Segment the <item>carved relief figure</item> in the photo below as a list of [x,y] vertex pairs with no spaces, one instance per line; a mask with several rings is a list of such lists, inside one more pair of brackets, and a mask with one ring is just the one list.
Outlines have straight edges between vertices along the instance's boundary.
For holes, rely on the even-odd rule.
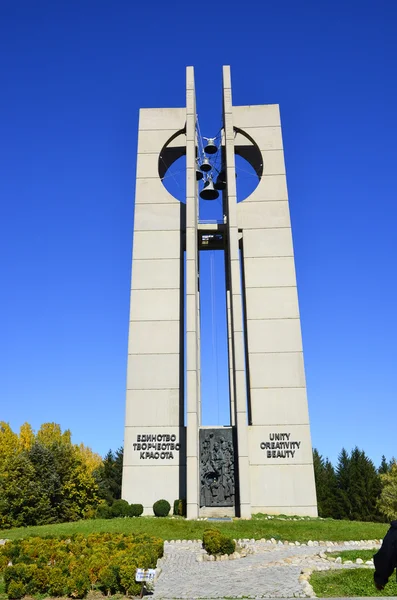
[[235,487],[234,474],[234,453],[231,429],[215,430],[200,430],[200,506],[234,506]]

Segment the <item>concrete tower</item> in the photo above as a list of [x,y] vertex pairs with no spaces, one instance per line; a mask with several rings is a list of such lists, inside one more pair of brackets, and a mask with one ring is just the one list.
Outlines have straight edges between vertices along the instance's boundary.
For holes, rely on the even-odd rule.
[[[293,249],[279,110],[278,105],[233,106],[229,66],[223,68],[223,125],[220,146],[225,184],[222,192],[224,220],[215,224],[200,223],[198,208],[197,156],[199,152],[193,67],[187,67],[186,108],[160,109],[140,109],[132,274],[122,498],[144,504],[145,514],[151,514],[154,501],[164,497],[172,504],[176,498],[186,499],[188,519],[203,515],[235,515],[247,518],[257,512],[295,514],[317,516],[317,510]],[[225,427],[201,427],[200,350],[199,250],[224,249],[229,360],[230,424]],[[162,182],[170,165],[182,155],[186,155],[186,204],[180,202],[167,191]],[[254,192],[242,202],[238,202],[235,178],[235,154],[244,157],[257,173],[258,184]]]

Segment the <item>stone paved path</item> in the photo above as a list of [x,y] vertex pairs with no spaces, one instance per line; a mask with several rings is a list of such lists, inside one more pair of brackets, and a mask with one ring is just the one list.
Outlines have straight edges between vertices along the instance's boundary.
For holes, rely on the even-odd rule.
[[375,544],[345,545],[329,547],[325,546],[317,546],[313,547],[277,544],[261,541],[247,542],[246,547],[251,548],[254,553],[238,560],[207,562],[197,562],[197,555],[204,552],[201,547],[201,542],[191,542],[165,543],[164,556],[158,564],[162,571],[155,585],[153,599],[166,599],[259,598],[288,598],[307,597],[303,584],[299,578],[303,569],[355,568],[355,566],[335,564],[320,556],[325,550],[334,551],[363,548],[373,548]]

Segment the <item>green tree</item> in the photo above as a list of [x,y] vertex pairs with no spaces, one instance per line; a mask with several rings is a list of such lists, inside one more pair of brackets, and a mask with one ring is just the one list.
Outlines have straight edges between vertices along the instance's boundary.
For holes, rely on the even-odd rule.
[[386,459],[386,458],[383,454],[382,456],[381,463],[378,469],[378,473],[381,474],[385,474],[389,472],[390,466]]
[[27,453],[30,462],[34,469],[34,478],[41,488],[43,497],[47,499],[48,509],[45,518],[45,522],[49,523],[58,521],[58,506],[62,497],[61,482],[60,477],[57,471],[57,466],[55,458],[51,449],[45,446],[38,441],[35,441]]
[[355,447],[351,453],[350,460],[350,494],[351,510],[349,518],[353,520],[370,521],[377,521],[381,520],[381,515],[377,507],[377,503],[381,490],[381,482],[376,468],[372,461],[366,456],[365,452]]
[[46,523],[50,510],[48,499],[42,492],[43,492],[40,482],[36,480],[34,468],[25,451],[8,457],[2,466],[2,471],[0,474],[0,526],[4,528],[34,525],[40,525]]
[[313,460],[315,477],[318,508],[319,516],[325,518],[329,517],[334,518],[337,516],[337,487],[335,471],[331,463],[328,459],[324,460],[323,458],[315,448],[313,451]]
[[46,423],[42,425],[36,435],[27,422],[21,427],[19,436],[13,432],[7,423],[0,423],[0,525],[7,527],[25,525],[33,525],[74,520],[93,516],[100,501],[97,482],[92,472],[102,464],[100,457],[84,446],[72,444],[70,431],[62,432],[61,427],[54,423]]
[[342,448],[341,452],[338,457],[338,463],[336,469],[337,495],[336,517],[342,519],[350,519],[351,512],[350,489],[350,458],[345,448]]
[[394,461],[390,468],[389,472],[380,475],[382,489],[377,506],[381,513],[389,520],[395,519],[397,514],[397,463]]
[[122,473],[123,461],[123,448],[119,448],[114,454],[112,450],[109,450],[104,459],[102,465],[95,471],[95,475],[99,488],[99,493],[100,497],[110,504],[114,501],[121,498]]

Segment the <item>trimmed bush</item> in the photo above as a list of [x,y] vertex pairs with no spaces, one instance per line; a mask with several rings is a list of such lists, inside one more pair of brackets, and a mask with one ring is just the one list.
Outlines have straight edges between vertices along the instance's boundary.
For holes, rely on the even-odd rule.
[[83,598],[90,589],[99,589],[106,595],[118,593],[132,595],[139,595],[140,585],[135,582],[135,568],[155,568],[157,561],[163,554],[163,540],[143,534],[131,535],[104,533],[85,536],[79,534],[66,538],[29,538],[9,542],[0,548],[0,570],[4,575],[5,590],[9,598],[17,600],[27,595],[42,594],[48,596],[68,596],[72,598]]
[[153,506],[153,511],[156,517],[165,517],[169,514],[171,507],[168,501],[164,499],[163,499],[156,501]]
[[143,511],[143,505],[141,504],[130,504],[129,509],[129,516],[134,517],[138,517],[142,515]]
[[186,516],[186,500],[182,499],[178,499],[174,501],[173,510],[173,514],[176,516]]
[[124,500],[117,500],[110,506],[104,503],[99,506],[96,513],[96,518],[108,519],[124,517],[137,517],[142,515],[143,511],[143,505],[139,504],[128,504],[128,502]]
[[214,529],[206,529],[203,534],[203,547],[210,555],[226,554],[231,555],[235,550],[235,544],[234,540],[227,536],[223,534],[218,530]]
[[113,517],[122,517],[129,516],[130,505],[129,504],[126,500],[119,499],[114,501],[110,508],[111,508],[111,513]]
[[104,503],[99,506],[96,512],[96,518],[103,519],[109,519],[113,517],[112,513],[111,508],[110,506]]

